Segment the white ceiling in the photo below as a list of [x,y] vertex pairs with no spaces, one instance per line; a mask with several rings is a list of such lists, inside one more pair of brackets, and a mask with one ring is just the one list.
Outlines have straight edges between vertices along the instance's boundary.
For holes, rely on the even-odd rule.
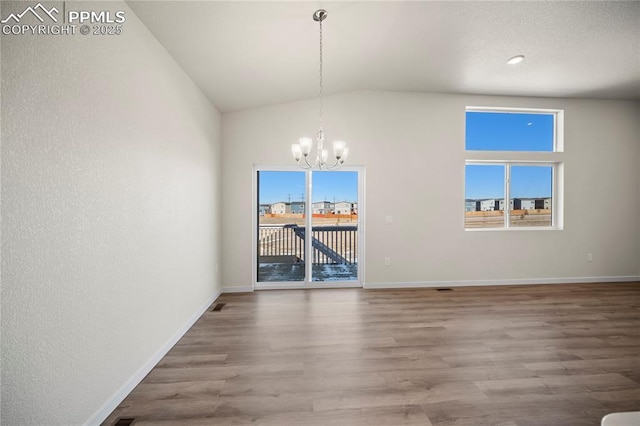
[[[147,2],[127,1],[129,5],[155,36],[222,113],[315,97],[318,92],[318,24],[312,20],[313,11],[322,7],[329,11],[324,25],[324,81],[326,94],[363,90],[386,90],[478,94],[631,99],[640,100],[640,2],[531,1],[492,2],[434,1],[275,2],[189,1]],[[526,55],[525,61],[515,66],[506,65],[507,58],[519,54]]]

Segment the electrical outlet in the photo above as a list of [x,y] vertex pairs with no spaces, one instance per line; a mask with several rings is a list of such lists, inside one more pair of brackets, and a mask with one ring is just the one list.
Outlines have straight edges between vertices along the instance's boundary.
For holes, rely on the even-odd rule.
[[587,253],[587,260],[588,262],[592,262],[593,261],[593,257],[592,253]]
[[389,257],[385,257],[385,264],[386,266],[390,266],[391,264],[391,258]]
[[386,215],[384,219],[384,223],[387,224],[392,224],[393,222],[393,217],[390,215]]

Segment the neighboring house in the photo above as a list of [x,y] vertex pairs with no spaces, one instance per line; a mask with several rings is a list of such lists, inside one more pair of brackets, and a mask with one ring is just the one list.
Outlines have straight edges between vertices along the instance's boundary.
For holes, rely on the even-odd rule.
[[531,210],[535,208],[535,200],[533,199],[522,199],[521,201],[521,205],[520,209],[523,210]]
[[515,198],[514,201],[514,210],[521,210],[522,208],[522,199],[518,198]]
[[335,214],[345,215],[349,215],[353,213],[354,209],[353,206],[354,204],[350,202],[344,201],[340,202],[336,202],[334,206],[334,210]]
[[305,212],[305,203],[301,201],[297,201],[299,202],[291,202],[291,206],[290,210],[292,214],[304,214]]
[[[499,202],[499,208],[497,208],[501,211],[503,211],[505,210],[504,205],[504,199],[500,199]],[[513,210],[514,205],[514,201],[512,198],[510,201],[510,210]]]
[[260,216],[264,216],[267,214],[271,213],[270,207],[272,207],[268,204],[260,204],[259,207],[259,214]]
[[[510,210],[534,210],[551,209],[552,203],[552,198],[516,198],[510,200]],[[465,199],[465,212],[482,211],[505,211],[505,203],[504,199],[489,199],[481,200]]]
[[551,198],[515,198],[514,201],[514,205],[516,210],[534,210],[551,209]]
[[484,200],[480,200],[480,210],[483,211],[493,211],[500,210],[500,200],[494,199],[488,199]]
[[312,210],[313,214],[332,214],[334,210],[334,204],[330,202],[326,201],[322,201],[320,202],[316,202],[312,204]]
[[291,203],[279,202],[275,203],[270,206],[271,210],[271,214],[281,214],[279,215],[291,213]]

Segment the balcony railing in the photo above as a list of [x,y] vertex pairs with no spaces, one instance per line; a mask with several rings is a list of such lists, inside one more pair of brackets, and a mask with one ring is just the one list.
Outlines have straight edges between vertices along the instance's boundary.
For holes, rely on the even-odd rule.
[[[258,245],[259,255],[261,259],[269,259],[270,263],[297,263],[306,261],[305,246],[306,228],[296,225],[259,225]],[[312,226],[312,244],[313,250],[311,259],[313,264],[357,264],[357,226]]]

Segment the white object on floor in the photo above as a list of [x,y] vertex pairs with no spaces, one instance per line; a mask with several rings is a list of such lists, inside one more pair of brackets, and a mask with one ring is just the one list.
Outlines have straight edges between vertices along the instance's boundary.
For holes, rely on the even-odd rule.
[[607,415],[602,418],[601,426],[640,426],[640,411],[635,412],[612,413]]

